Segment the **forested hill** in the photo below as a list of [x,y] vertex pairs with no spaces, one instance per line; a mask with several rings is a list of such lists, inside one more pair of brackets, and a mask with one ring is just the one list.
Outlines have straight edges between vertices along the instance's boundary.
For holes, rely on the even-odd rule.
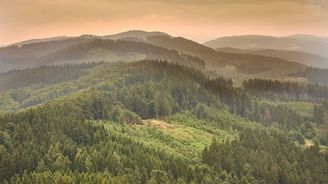
[[[121,33],[112,35],[101,36],[89,35],[83,35],[76,37],[58,37],[39,39],[28,40],[12,44],[2,48],[0,48],[0,72],[5,72],[14,69],[21,69],[34,67],[40,65],[39,59],[46,56],[54,53],[60,50],[68,47],[97,39],[103,39],[105,40],[110,39],[114,40],[128,38],[133,38],[142,39],[148,36],[161,35],[168,35],[163,33],[157,32],[133,31],[129,31]],[[117,59],[116,57],[111,60]],[[104,58],[100,59],[104,61]],[[69,64],[74,64],[72,63],[66,63]],[[91,60],[87,62],[92,62]]]
[[295,62],[312,67],[323,68],[328,68],[328,58],[318,55],[305,52],[297,51],[284,50],[264,49],[241,49],[226,47],[222,48],[217,48],[216,50],[218,51],[234,53],[240,53],[258,55],[273,57],[284,59],[286,60]]
[[317,83],[323,85],[328,85],[328,69],[323,69],[311,68],[307,68],[307,69],[291,74],[291,76],[299,76],[306,77],[309,81],[309,82],[313,83]]
[[205,66],[205,62],[199,58],[180,53],[174,50],[170,50],[145,43],[141,42],[137,42],[124,40],[105,40],[98,39],[87,42],[75,45],[58,51],[52,54],[45,57],[41,58],[39,62],[43,64],[69,63],[69,64],[85,62],[96,61],[112,62],[123,61],[134,61],[142,59],[150,59],[165,60],[171,63],[177,63],[181,65],[198,68],[201,69]]
[[242,80],[256,77],[267,78],[298,80],[309,80],[301,75],[295,76],[290,76],[290,74],[306,70],[307,66],[289,60],[278,58],[272,56],[268,57],[245,53],[233,53],[218,51],[193,41],[180,37],[173,37],[167,34],[159,32],[129,31],[113,35],[102,36],[88,35],[84,35],[77,37],[59,37],[22,42],[6,47],[0,49],[0,72],[4,72],[16,69],[22,69],[45,65],[72,64],[103,61],[107,62],[128,61],[132,61],[144,59],[153,59],[173,61],[175,63],[179,62],[188,63],[198,63],[203,62],[207,71],[218,76],[223,75],[232,79],[240,84]]
[[143,42],[139,42],[128,40],[108,40],[98,39],[95,37],[79,37],[77,38],[71,38],[63,40],[57,40],[45,42],[28,44],[21,47],[16,46],[12,46],[0,49],[0,72],[16,69],[32,68],[34,67],[48,65],[73,64],[82,63],[98,62],[102,61],[106,62],[133,61],[144,59],[151,59],[166,60],[173,63],[179,63],[183,65],[197,67],[202,70],[206,62],[196,57],[191,56],[172,50],[148,44]]
[[[324,184],[328,182],[328,158],[325,145],[328,143],[324,127],[328,127],[327,102],[323,100],[316,103],[308,102],[301,102],[291,98],[275,100],[264,96],[260,98],[254,96],[246,90],[233,87],[232,81],[222,78],[210,79],[202,73],[192,68],[162,61],[145,60],[131,63],[107,63],[91,64],[85,74],[78,71],[85,71],[87,65],[68,65],[61,68],[63,73],[78,73],[78,75],[67,75],[50,83],[34,82],[38,78],[48,78],[56,72],[56,68],[37,68],[32,71],[18,71],[26,76],[31,75],[33,80],[22,81],[22,85],[6,88],[1,94],[0,108],[2,112],[0,116],[0,183],[148,183],[296,183],[315,183]],[[307,141],[312,141],[313,145],[307,145]],[[44,71],[45,74],[32,74]],[[18,94],[23,98],[14,98]],[[255,90],[262,90],[260,85]],[[8,81],[15,80],[9,77]]]
[[33,86],[38,87],[60,83],[76,79],[88,74],[94,67],[102,63],[86,63],[88,64],[72,65],[46,66],[42,66],[40,67],[22,70],[15,70],[8,72],[0,74],[0,92],[6,92],[11,90],[20,89]]
[[7,71],[11,69],[20,68],[28,68],[36,66],[38,64],[37,61],[39,58],[50,54],[66,47],[74,45],[80,43],[89,41],[89,39],[81,38],[70,38],[63,40],[55,40],[51,41],[43,42],[32,43],[21,46],[17,46],[13,45],[6,47],[0,48],[0,66],[1,64],[0,72]]
[[223,37],[213,40],[209,41],[203,44],[212,48],[233,47],[239,49],[275,49],[293,51],[307,52],[323,56],[328,56],[326,50],[328,44],[328,40],[323,37],[319,37],[308,35],[296,35],[281,37],[268,36],[256,35],[244,35],[240,36]]
[[231,66],[235,67],[238,73],[243,74],[251,74],[261,76],[267,72],[274,72],[280,76],[300,70],[306,67],[304,65],[277,58],[249,54],[245,54],[224,52],[220,52],[213,49],[200,44],[191,40],[186,39],[181,37],[175,37],[173,38],[165,36],[151,36],[147,38],[147,42],[156,45],[167,48],[176,50],[189,55],[195,56],[202,59],[207,62],[208,67],[212,69],[215,68],[223,68],[227,66]]
[[[223,50],[216,50],[188,39],[180,37],[173,37],[167,34],[160,32],[129,31],[117,34],[102,36],[88,35],[84,35],[76,37],[60,37],[31,40],[26,41],[8,46],[0,49],[0,72],[6,72],[12,70],[31,68],[46,65],[75,64],[82,63],[103,62],[133,61],[145,59],[166,60],[173,63],[178,63],[186,66],[198,68],[213,76],[222,76],[233,79],[236,85],[241,85],[243,80],[255,78],[263,78],[268,79],[301,81],[313,83],[318,83],[326,85],[327,76],[322,74],[326,71],[323,69],[310,68],[306,65],[324,66],[325,58],[316,55],[304,54],[301,55],[288,52],[288,56],[283,55],[288,51],[259,54],[246,52],[234,52]],[[304,61],[300,59],[306,57]]]

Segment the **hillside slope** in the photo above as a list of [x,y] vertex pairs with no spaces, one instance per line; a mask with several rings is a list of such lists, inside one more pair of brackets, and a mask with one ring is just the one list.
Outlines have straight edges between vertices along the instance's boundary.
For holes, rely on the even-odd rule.
[[300,64],[277,58],[272,57],[260,56],[249,54],[245,54],[222,52],[218,52],[215,50],[205,46],[184,38],[179,37],[175,38],[163,36],[151,36],[153,37],[148,37],[147,42],[170,49],[173,49],[186,54],[198,57],[204,60],[207,65],[209,70],[216,70],[220,73],[224,73],[221,71],[230,66],[236,68],[226,72],[230,76],[238,73],[247,75],[255,75],[263,77],[267,75],[268,76],[274,76],[272,75],[282,76],[305,68],[305,66]]
[[170,35],[166,33],[156,31],[152,32],[150,32],[139,30],[130,30],[132,31],[128,31],[111,35],[100,36],[99,38],[104,39],[108,39],[117,40],[127,38],[136,38],[141,40],[145,40],[148,38],[146,37],[155,36],[165,36],[170,37]]
[[27,44],[20,46],[16,46],[14,45],[6,47],[0,48],[0,72],[4,72],[13,69],[18,69],[29,68],[37,66],[38,62],[37,62],[39,58],[43,57],[50,54],[67,47],[77,44],[90,41],[89,39],[80,37],[82,38],[71,38],[63,40],[57,40],[42,42]]
[[181,65],[202,69],[205,65],[205,62],[199,58],[180,53],[174,50],[170,50],[141,42],[128,41],[122,40],[105,40],[97,39],[92,41],[79,44],[63,49],[45,57],[43,57],[39,60],[40,64],[64,64],[83,63],[87,63],[93,61],[97,62],[102,61],[107,62],[111,62],[126,61],[124,62],[135,61],[145,59],[152,59],[165,60],[171,63],[177,63]]
[[314,54],[304,52],[296,51],[281,50],[265,49],[244,49],[230,48],[224,47],[226,48],[218,48],[216,49],[217,51],[234,53],[259,55],[264,56],[273,57],[282,59],[294,62],[312,67],[321,68],[328,68],[328,57],[325,57]]
[[[217,76],[222,75],[240,83],[245,79],[257,77],[264,78],[273,78],[281,80],[286,80],[307,81],[302,77],[292,76],[289,74],[305,70],[307,66],[295,62],[291,62],[287,60],[270,56],[263,56],[246,53],[233,53],[218,51],[187,39],[179,37],[172,37],[167,34],[159,32],[129,31],[114,35],[110,35],[101,37],[90,35],[84,35],[79,37],[69,38],[61,40],[55,39],[41,40],[37,43],[28,43],[21,46],[22,47],[14,46],[0,48],[0,63],[1,67],[0,72],[16,69],[28,68],[41,65],[66,64],[107,61],[107,62],[126,61],[131,61],[143,59],[156,59],[172,61],[176,63],[180,62],[186,65],[190,66],[196,63],[202,63],[209,75]],[[113,42],[111,39],[117,39]]]
[[[300,115],[297,111],[303,111],[302,106],[295,109],[289,108],[292,104],[284,105],[271,102],[263,102],[247,93],[242,88],[234,88],[231,82],[221,78],[210,80],[202,73],[190,68],[171,63],[146,60],[130,63],[100,63],[87,74],[74,78],[70,76],[45,84],[37,85],[34,80],[52,77],[56,71],[56,67],[36,68],[33,72],[17,71],[34,77],[19,89],[12,89],[8,92],[1,93],[0,98],[8,97],[18,101],[17,94],[30,93],[25,99],[20,99],[22,103],[34,98],[40,102],[10,113],[0,114],[0,183],[47,183],[60,183],[64,181],[68,183],[130,183],[134,184],[147,183],[169,183],[178,184],[207,182],[212,183],[281,183],[309,181],[309,183],[327,183],[328,162],[326,152],[321,152],[318,144],[308,148],[303,145],[304,137],[316,126],[313,122],[306,124],[312,117]],[[65,66],[65,72],[83,70],[84,65]],[[0,100],[0,105],[9,106],[9,100]],[[48,99],[42,99],[46,95]]]
[[317,37],[311,36],[300,36],[274,37],[270,36],[248,35],[243,36],[238,36],[224,37],[220,38],[210,41],[204,43],[204,45],[208,46],[215,49],[225,47],[229,47],[241,49],[263,49],[286,50],[290,50],[294,51],[307,52],[315,54],[324,56],[328,56],[327,52],[328,44],[328,39],[324,38]]
[[141,42],[145,37],[152,35],[168,35],[164,33],[158,32],[132,31],[131,31],[121,33],[112,35],[101,36],[89,35],[83,35],[75,37],[58,37],[39,39],[28,40],[12,44],[6,47],[0,48],[0,72],[5,72],[14,69],[21,69],[34,67],[39,65],[40,58],[49,55],[53,54],[58,51],[65,48],[82,43],[88,42],[92,40],[99,39],[113,39],[113,40],[130,38],[135,40],[139,38]]

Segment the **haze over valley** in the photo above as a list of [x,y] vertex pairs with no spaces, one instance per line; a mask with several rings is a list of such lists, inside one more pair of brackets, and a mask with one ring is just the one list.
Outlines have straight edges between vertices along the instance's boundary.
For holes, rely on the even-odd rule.
[[55,1],[39,0],[5,0],[0,2],[0,44],[0,77],[0,184],[96,184],[100,183],[127,184],[328,184],[328,3],[324,0],[274,0],[270,1],[250,0],[189,0],[142,0],[138,1],[126,0],[119,1],[62,0]]
[[[174,37],[162,32],[130,31],[117,34],[103,36],[85,35],[74,37],[59,37],[29,40],[11,44],[11,45],[0,49],[0,57],[1,71],[4,72],[16,69],[21,69],[45,65],[72,64],[94,62],[102,62],[135,61],[143,59],[157,59],[166,60],[170,62],[178,62],[178,60],[186,60],[180,57],[190,57],[192,61],[190,65],[197,63],[202,63],[204,70],[214,76],[223,76],[231,78],[237,82],[246,79],[254,77],[296,80],[305,82],[309,80],[301,76],[294,75],[290,77],[291,74],[297,73],[305,70],[310,67],[324,70],[328,65],[327,58],[303,49],[303,51],[300,46],[288,47],[285,39],[279,39],[271,42],[265,39],[273,39],[274,37],[252,36],[252,43],[248,43],[243,38],[240,42],[240,37],[221,38],[214,41],[209,41],[203,45],[191,40],[181,37]],[[290,37],[294,37],[289,45],[297,44],[302,45],[307,45],[309,40],[317,40],[319,46],[324,45],[318,49],[324,50],[325,44],[321,44],[320,39],[313,36],[304,36],[300,38],[294,36]],[[267,44],[260,49],[262,43],[265,42],[275,43],[270,46]],[[247,48],[241,45],[259,45],[258,48],[251,46]],[[278,49],[282,45],[286,45],[285,49]],[[231,41],[219,41],[227,39]],[[327,78],[315,82],[321,82]]]

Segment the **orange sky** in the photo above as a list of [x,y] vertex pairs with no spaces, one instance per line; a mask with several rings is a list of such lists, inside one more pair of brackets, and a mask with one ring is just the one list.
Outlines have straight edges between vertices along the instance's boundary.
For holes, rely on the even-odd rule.
[[163,31],[175,36],[183,36],[197,41],[202,42],[221,36],[248,34],[275,35],[306,34],[312,34],[324,36],[328,36],[328,0],[49,0],[0,0],[0,44],[8,44],[19,41],[34,38],[40,38],[67,35],[68,36],[74,35],[89,34],[103,35],[138,29],[152,31]]

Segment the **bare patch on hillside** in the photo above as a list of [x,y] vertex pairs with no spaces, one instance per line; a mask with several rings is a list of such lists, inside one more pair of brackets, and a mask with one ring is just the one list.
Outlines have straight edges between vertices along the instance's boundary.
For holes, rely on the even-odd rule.
[[144,125],[147,125],[162,129],[167,129],[172,128],[175,126],[173,125],[168,123],[162,120],[154,119],[146,119],[148,120],[144,120],[142,121]]
[[313,140],[309,139],[305,139],[305,146],[308,147],[314,146],[314,144]]

